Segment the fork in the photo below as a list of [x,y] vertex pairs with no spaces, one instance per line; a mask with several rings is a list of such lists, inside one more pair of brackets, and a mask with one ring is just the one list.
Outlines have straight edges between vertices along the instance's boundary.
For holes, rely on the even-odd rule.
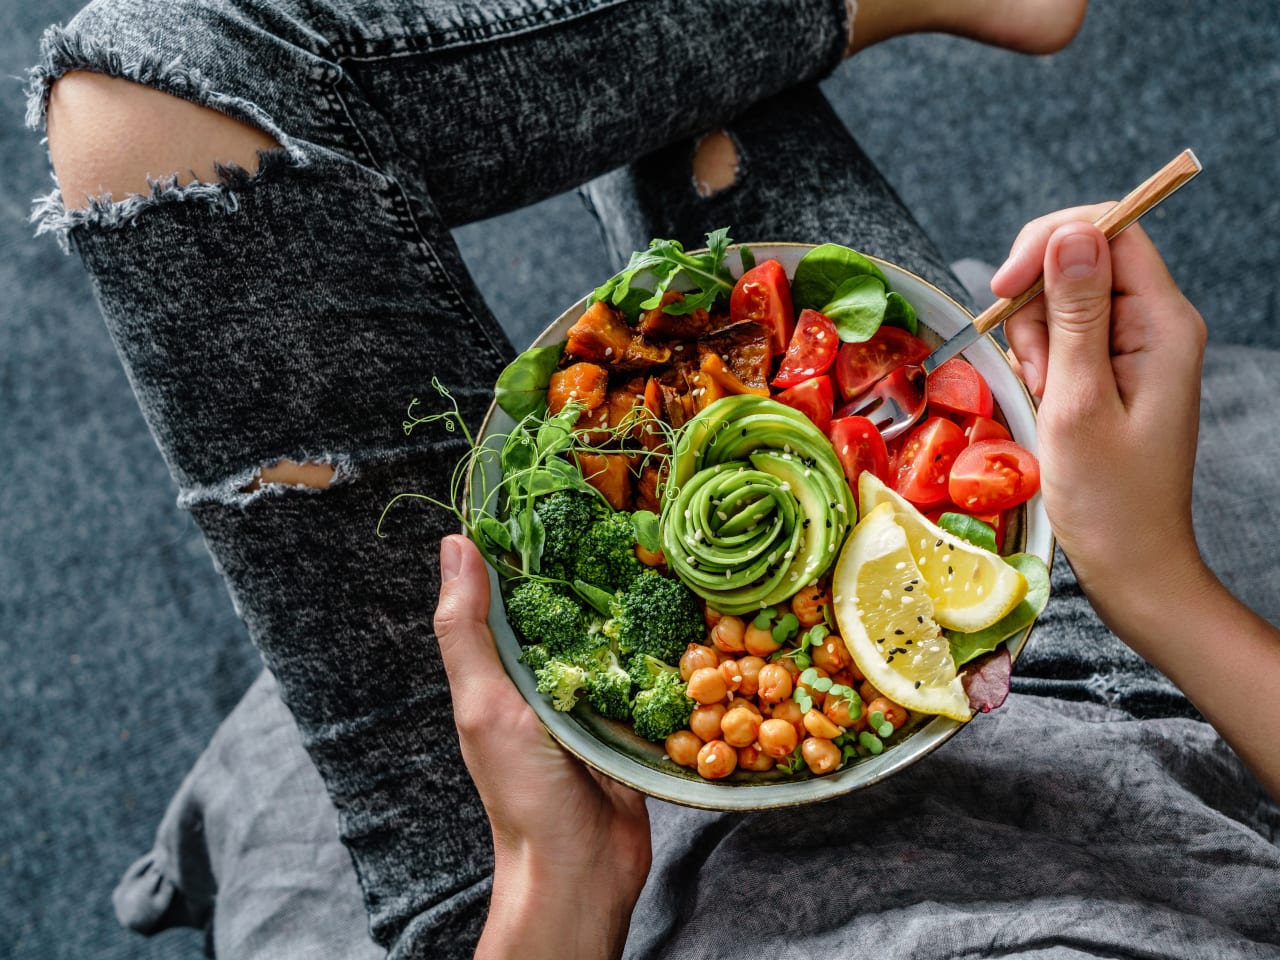
[[[1043,292],[1045,279],[1041,275],[1034,285],[1017,297],[998,300],[919,363],[900,366],[883,377],[866,391],[848,402],[835,413],[837,417],[862,416],[872,421],[886,441],[902,434],[920,419],[927,405],[928,376],[940,365],[963,351]],[[1094,221],[1109,241],[1198,174],[1203,167],[1192,150],[1186,149]]]

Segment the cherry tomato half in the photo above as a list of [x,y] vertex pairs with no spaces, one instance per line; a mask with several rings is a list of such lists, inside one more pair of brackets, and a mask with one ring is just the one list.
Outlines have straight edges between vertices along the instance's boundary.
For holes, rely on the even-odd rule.
[[899,328],[883,325],[866,342],[846,343],[840,347],[834,367],[834,375],[843,399],[847,401],[859,396],[883,376],[900,366],[918,363],[931,353],[928,344]]
[[889,462],[887,448],[883,437],[870,420],[858,415],[831,420],[827,434],[841,463],[848,482],[856,494],[859,477],[864,470],[869,471],[887,484],[889,478]]
[[774,400],[787,405],[804,413],[825,435],[831,422],[834,400],[834,390],[830,378],[826,376],[812,378],[773,396]]
[[966,440],[959,426],[944,417],[934,416],[915,427],[898,449],[890,468],[891,485],[895,491],[917,506],[929,506],[948,500],[948,481],[953,464],[966,448]]
[[778,388],[793,387],[813,377],[826,374],[835,360],[840,343],[837,331],[832,321],[817,311],[805,308],[800,315],[778,372],[771,385]]
[[1000,423],[988,417],[975,415],[965,418],[961,423],[961,427],[970,445],[983,440],[1011,440],[1011,436],[1008,430]]
[[954,357],[944,363],[929,375],[927,393],[930,412],[940,414],[951,413],[962,417],[972,415],[991,418],[993,410],[993,398],[989,387],[982,376],[971,364],[959,357]]
[[1015,442],[1002,440],[985,440],[967,447],[956,456],[947,486],[951,500],[965,512],[984,513],[1007,509],[1026,501],[1040,488],[1040,472],[1038,461],[1030,452]]
[[751,320],[765,325],[770,331],[771,355],[780,354],[787,350],[794,327],[794,312],[788,278],[779,261],[770,259],[759,264],[746,272],[738,279],[730,295],[729,312],[732,321]]

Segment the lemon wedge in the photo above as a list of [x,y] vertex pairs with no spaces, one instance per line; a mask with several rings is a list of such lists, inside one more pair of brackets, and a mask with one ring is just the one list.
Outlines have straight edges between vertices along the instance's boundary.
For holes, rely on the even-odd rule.
[[890,505],[895,520],[905,532],[913,558],[927,585],[937,623],[946,628],[967,633],[984,629],[997,622],[1015,608],[1027,593],[1028,585],[1023,575],[992,552],[968,543],[934,524],[910,503],[869,472],[864,471],[859,478],[858,489],[860,514],[865,515],[884,503]]
[[858,669],[884,695],[908,709],[967,721],[971,714],[967,695],[957,674],[949,643],[933,618],[933,603],[908,543],[908,534],[896,521],[892,504],[883,504],[865,514],[846,541],[836,565],[832,583],[834,612],[841,634]]

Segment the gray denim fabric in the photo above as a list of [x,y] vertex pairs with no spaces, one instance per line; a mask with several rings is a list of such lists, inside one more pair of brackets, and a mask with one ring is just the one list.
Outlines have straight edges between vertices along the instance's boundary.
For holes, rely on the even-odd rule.
[[[158,182],[150,195],[66,210],[55,193],[40,204],[41,225],[61,234],[89,268],[104,316],[180,491],[179,501],[197,520],[331,800],[300,784],[287,801],[323,821],[331,801],[370,917],[372,938],[394,956],[469,956],[484,917],[492,862],[486,821],[459,757],[431,629],[437,542],[455,523],[441,512],[409,506],[392,514],[386,541],[372,534],[383,505],[403,490],[444,490],[461,449],[457,439],[418,430],[406,439],[399,430],[406,404],[438,375],[475,425],[487,404],[492,381],[511,350],[471,283],[448,229],[595,178],[583,191],[600,217],[604,241],[616,256],[665,234],[694,243],[717,225],[747,239],[839,240],[899,262],[961,296],[961,289],[891,190],[853,143],[811,83],[834,67],[846,42],[845,3],[599,2],[99,2],[46,40],[45,59],[33,76],[32,121],[39,123],[48,83],[71,68],[129,77],[231,114],[271,132],[282,149],[264,155],[262,171],[228,171],[224,183],[181,188]],[[740,956],[742,941],[726,944],[705,927],[707,911],[689,913],[702,884],[750,886],[770,860],[755,845],[753,822],[664,808],[654,810],[658,868],[637,914],[635,956]],[[204,922],[211,894],[199,857],[220,886],[243,857],[188,849],[192,873],[159,855],[137,867],[146,884],[172,883],[185,898],[158,909],[169,921]],[[1126,705],[1106,676],[1133,668],[1120,646],[1096,627],[1083,631],[1118,661],[1096,682],[1070,635],[1048,644],[1039,672],[1064,696]],[[706,200],[692,191],[689,138],[722,125],[739,145],[739,183]],[[339,468],[332,487],[322,492],[273,488],[242,492],[259,465],[286,458],[319,459]],[[1252,787],[1240,861],[1261,865],[1250,890],[1275,894],[1273,811]],[[1231,762],[1196,769],[1196,790],[1231,791],[1250,783]],[[122,913],[136,926],[164,925],[139,882],[119,894]],[[244,910],[226,917],[213,908],[215,943],[246,943]],[[262,698],[229,719],[224,743],[275,708]],[[795,917],[762,917],[759,929],[734,907],[752,940],[763,943]],[[170,814],[205,808],[206,796],[194,774]],[[932,817],[950,817],[935,784],[911,794]],[[1070,726],[1053,701],[1027,703],[1032,718]],[[920,900],[919,922],[949,920],[934,898]],[[995,805],[1042,785],[1028,772]],[[1150,733],[1115,741],[1123,756],[1145,746]],[[241,750],[244,767],[205,765],[254,778],[253,756]],[[1167,714],[1190,708],[1153,683]],[[721,878],[701,869],[704,858],[736,867]],[[807,947],[772,946],[757,955],[806,955]],[[946,956],[945,940],[905,955]],[[960,744],[1005,721],[983,719]],[[1040,755],[1041,774],[1065,747]],[[1121,888],[1101,887],[1098,896],[1126,898]],[[735,854],[724,837],[750,838]],[[563,305],[531,304],[551,318]]]

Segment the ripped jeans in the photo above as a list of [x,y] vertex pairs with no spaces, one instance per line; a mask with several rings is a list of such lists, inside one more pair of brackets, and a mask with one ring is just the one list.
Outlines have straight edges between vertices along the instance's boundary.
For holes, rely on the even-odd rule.
[[[269,133],[281,146],[262,155],[258,171],[227,169],[215,183],[154,182],[150,193],[68,209],[56,192],[38,203],[39,229],[57,234],[82,257],[134,390],[180,491],[178,502],[194,516],[335,804],[377,939],[394,956],[469,955],[483,920],[491,868],[487,820],[461,761],[431,626],[438,540],[457,526],[443,511],[406,507],[391,514],[382,540],[373,533],[384,504],[404,490],[444,492],[463,447],[451,434],[401,430],[404,407],[438,376],[477,425],[511,348],[463,266],[449,229],[582,185],[600,220],[604,241],[619,258],[661,235],[698,247],[706,230],[730,223],[738,239],[839,240],[898,261],[962,297],[938,255],[843,128],[813,83],[838,65],[849,38],[845,0],[629,0],[525,0],[457,4],[400,0],[100,0],[45,37],[42,62],[32,73],[30,121],[41,124],[50,85],[68,71],[85,70],[126,78],[225,113]],[[738,152],[738,182],[708,198],[692,189],[692,137],[726,128]],[[252,482],[260,467],[284,458],[333,466],[333,484],[321,491]],[[545,304],[548,321],[564,305]]]

